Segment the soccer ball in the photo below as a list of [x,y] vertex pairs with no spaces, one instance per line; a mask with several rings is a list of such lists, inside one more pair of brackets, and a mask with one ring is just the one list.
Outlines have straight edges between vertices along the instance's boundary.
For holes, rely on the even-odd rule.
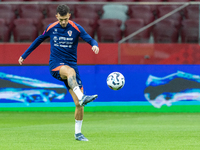
[[123,75],[119,72],[113,72],[109,74],[107,78],[107,83],[108,87],[112,89],[113,90],[117,90],[121,89],[124,85],[125,83],[125,79]]

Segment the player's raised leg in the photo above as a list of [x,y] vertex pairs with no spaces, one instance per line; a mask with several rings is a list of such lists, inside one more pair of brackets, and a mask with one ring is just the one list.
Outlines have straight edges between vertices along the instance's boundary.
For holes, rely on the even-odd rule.
[[73,91],[76,95],[79,101],[80,106],[84,106],[88,103],[93,101],[94,100],[99,96],[97,95],[90,95],[92,96],[85,95],[82,93],[80,88],[76,80],[76,73],[74,69],[69,66],[65,65],[63,65],[60,69],[59,73],[60,73],[61,78],[65,80],[66,79],[68,80],[68,84],[69,86]]

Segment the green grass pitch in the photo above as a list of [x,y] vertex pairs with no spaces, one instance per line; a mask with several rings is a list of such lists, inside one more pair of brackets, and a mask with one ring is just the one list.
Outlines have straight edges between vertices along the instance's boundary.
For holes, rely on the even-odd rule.
[[200,113],[143,113],[123,112],[85,112],[82,130],[82,133],[90,140],[87,142],[82,142],[74,140],[74,112],[0,112],[0,150],[199,150],[200,146]]

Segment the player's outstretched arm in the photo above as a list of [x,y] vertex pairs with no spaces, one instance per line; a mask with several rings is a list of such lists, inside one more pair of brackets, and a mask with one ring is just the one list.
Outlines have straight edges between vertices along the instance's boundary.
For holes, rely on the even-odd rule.
[[24,61],[24,59],[20,56],[19,60],[18,61],[20,65],[22,65]]
[[97,47],[96,45],[92,47],[93,52],[96,54],[100,53],[99,52],[99,47]]

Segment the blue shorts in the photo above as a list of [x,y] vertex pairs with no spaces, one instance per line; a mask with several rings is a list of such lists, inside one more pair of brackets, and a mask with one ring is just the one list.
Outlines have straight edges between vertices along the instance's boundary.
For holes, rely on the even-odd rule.
[[66,65],[67,65],[74,69],[76,73],[76,80],[80,88],[84,87],[82,85],[82,81],[81,81],[78,69],[77,64],[72,64],[64,62],[66,63],[54,62],[51,61],[49,64],[49,67],[51,75],[55,78],[59,80],[64,82],[68,90],[71,88],[69,87],[67,79],[63,80],[60,76],[59,71],[61,66]]

